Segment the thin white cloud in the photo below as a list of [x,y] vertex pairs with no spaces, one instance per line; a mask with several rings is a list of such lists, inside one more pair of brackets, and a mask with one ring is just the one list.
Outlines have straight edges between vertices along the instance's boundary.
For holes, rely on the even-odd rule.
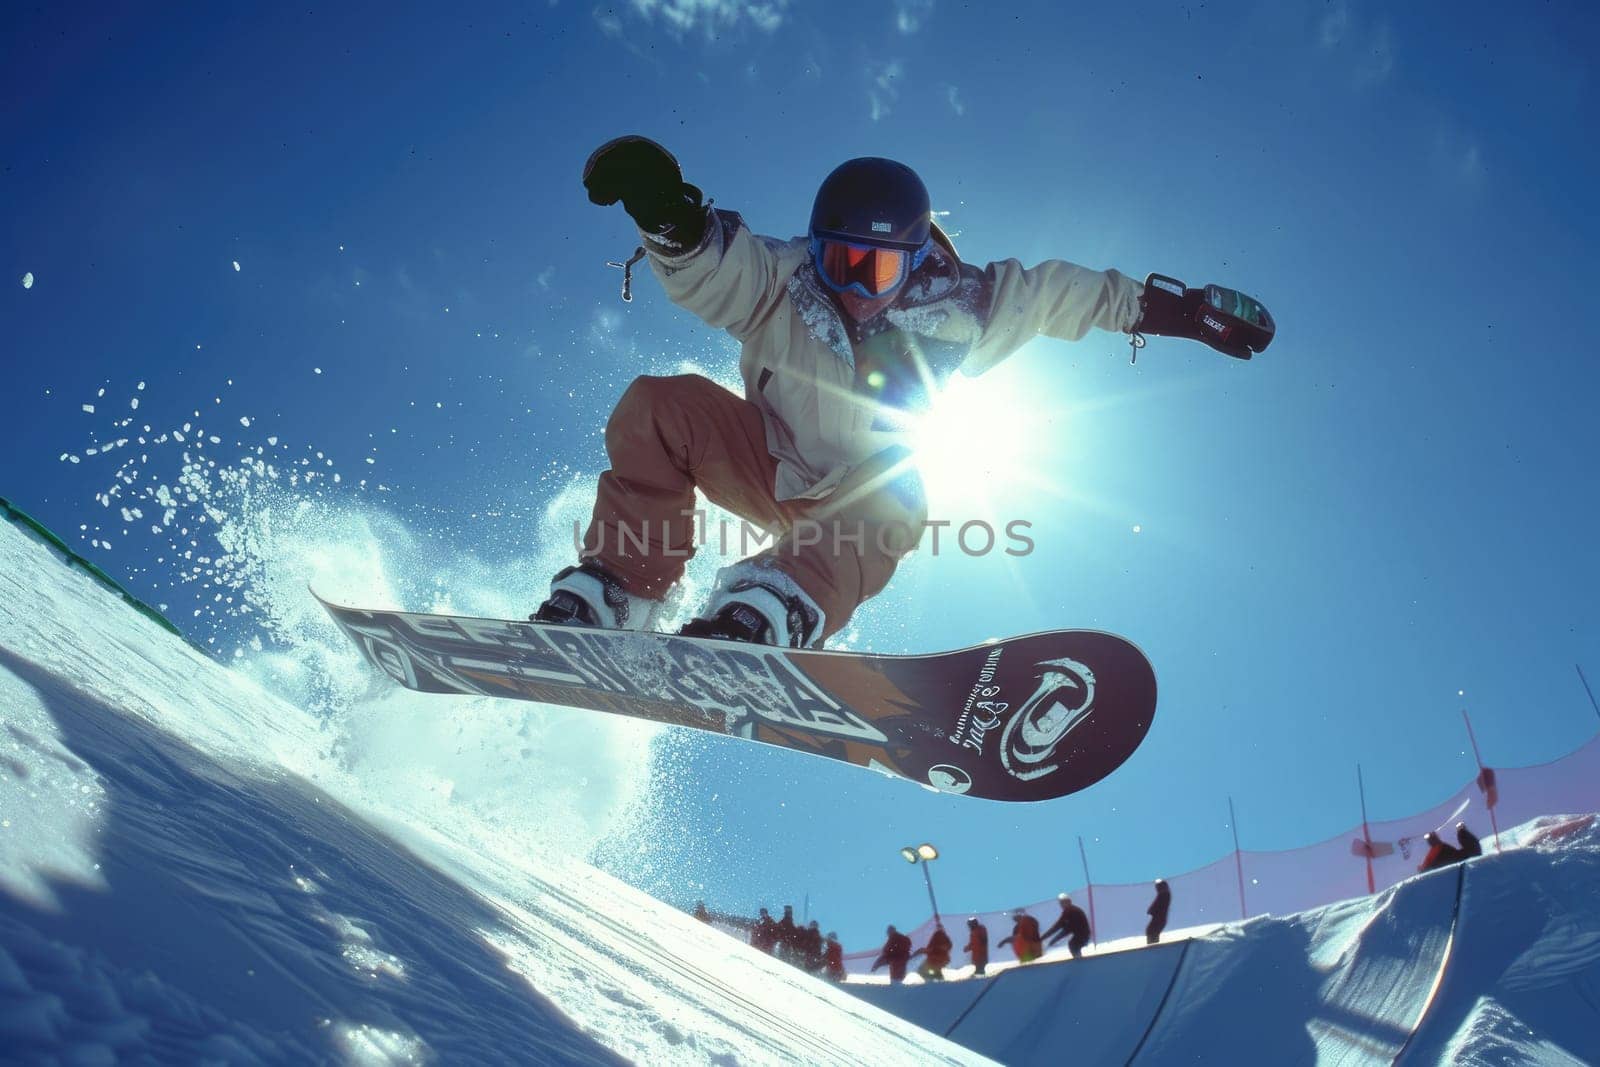
[[1350,16],[1347,5],[1342,2],[1331,5],[1327,13],[1318,21],[1318,43],[1324,48],[1334,48],[1342,42],[1349,30]]
[[895,0],[896,16],[896,28],[903,34],[911,34],[917,32],[931,13],[934,5],[934,0]]
[[762,32],[773,33],[783,24],[790,0],[630,0],[630,6],[637,15],[650,22],[660,22],[680,36],[695,31],[709,35],[737,28],[747,24]]
[[1478,189],[1489,179],[1488,169],[1480,141],[1471,132],[1458,128],[1446,127],[1439,130],[1434,137],[1434,160],[1437,171],[1445,180],[1469,189]]
[[1354,15],[1345,0],[1334,0],[1316,23],[1316,42],[1322,51],[1345,59],[1353,64],[1353,81],[1358,88],[1367,88],[1385,83],[1394,72],[1397,62],[1395,35],[1389,22],[1364,23]]
[[947,101],[952,111],[959,117],[964,116],[966,108],[960,96],[960,89],[954,85],[946,85],[946,95]]
[[1373,85],[1386,81],[1393,71],[1396,62],[1394,41],[1390,26],[1386,22],[1380,24],[1370,37],[1356,72],[1358,84]]
[[892,59],[879,63],[868,65],[868,73],[870,80],[868,92],[870,108],[870,118],[875,122],[888,115],[899,94],[899,81],[904,77],[904,65],[899,59]]

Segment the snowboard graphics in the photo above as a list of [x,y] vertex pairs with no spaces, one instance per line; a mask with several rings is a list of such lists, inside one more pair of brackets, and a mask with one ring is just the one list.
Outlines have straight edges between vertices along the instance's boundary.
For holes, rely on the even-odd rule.
[[1051,631],[928,655],[888,655],[789,649],[655,633],[349,608],[317,598],[368,660],[398,683],[417,692],[495,696],[607,712],[735,736],[889,773],[945,792],[1000,801],[1039,801],[1072,794],[1103,778],[1131,756],[1149,730],[1156,704],[1155,674],[1140,649],[1118,636],[1094,631]]

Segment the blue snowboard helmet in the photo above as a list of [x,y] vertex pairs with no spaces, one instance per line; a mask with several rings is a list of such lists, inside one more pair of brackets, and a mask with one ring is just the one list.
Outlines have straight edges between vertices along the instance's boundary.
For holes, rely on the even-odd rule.
[[862,157],[842,163],[825,178],[815,197],[809,228],[812,256],[822,280],[837,293],[849,292],[871,299],[891,293],[922,263],[931,249],[931,215],[928,191],[919,176],[903,163],[880,157]]

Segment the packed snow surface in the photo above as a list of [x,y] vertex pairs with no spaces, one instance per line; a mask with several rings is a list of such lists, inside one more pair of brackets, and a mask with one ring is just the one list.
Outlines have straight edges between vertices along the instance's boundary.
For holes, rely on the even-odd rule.
[[1503,852],[1420,875],[1378,894],[1284,917],[1265,916],[1204,931],[1179,931],[1153,948],[1119,941],[1080,959],[1021,965],[1002,962],[989,979],[970,979],[970,967],[948,971],[945,984],[852,984],[858,996],[1014,1067],[1065,1062],[1159,1064],[1587,1064],[1600,1063],[1600,831],[1594,814],[1542,817],[1501,836]]
[[[1600,1063],[1600,832],[1592,815],[1542,818],[1501,836],[1504,852],[1411,879],[1378,895],[1294,915],[1169,933],[1169,944],[1104,944],[1083,961],[997,966],[987,980],[953,968],[944,986],[855,984],[840,990],[806,977],[584,864],[561,833],[589,841],[605,819],[577,798],[559,764],[601,760],[603,716],[447,700],[418,713],[413,694],[370,697],[351,728],[269,694],[244,667],[226,668],[158,627],[21,528],[0,522],[0,1061],[99,1062],[147,1058],[164,1062],[915,1063],[1193,1063]],[[509,813],[473,797],[473,782],[429,778],[401,739],[431,747],[458,746],[457,762],[495,773],[549,775],[544,790],[522,794],[529,811]],[[329,637],[351,660],[310,665],[324,675],[363,670],[336,633]],[[626,751],[594,774],[627,778]]]
[[498,833],[466,803],[396,804],[397,790],[331,744],[323,722],[163,631],[18,526],[0,525],[0,1060],[87,1062],[147,1059],[167,1062],[896,1064],[983,1063],[982,1057],[772,960],[531,837]]

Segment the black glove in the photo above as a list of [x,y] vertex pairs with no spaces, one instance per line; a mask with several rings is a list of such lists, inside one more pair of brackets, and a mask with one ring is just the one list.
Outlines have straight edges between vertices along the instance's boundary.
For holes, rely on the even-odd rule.
[[641,136],[627,135],[608,142],[595,149],[584,166],[582,180],[591,202],[606,207],[619,201],[641,229],[653,235],[670,237],[674,242],[689,246],[697,245],[704,231],[706,212],[699,189],[684,182],[677,160],[659,144]]
[[1186,288],[1183,281],[1152,273],[1147,278],[1141,303],[1142,315],[1134,329],[1136,333],[1189,338],[1200,341],[1232,357],[1246,360],[1267,348],[1275,334],[1275,322],[1262,304],[1241,292],[1210,284],[1203,289]]

